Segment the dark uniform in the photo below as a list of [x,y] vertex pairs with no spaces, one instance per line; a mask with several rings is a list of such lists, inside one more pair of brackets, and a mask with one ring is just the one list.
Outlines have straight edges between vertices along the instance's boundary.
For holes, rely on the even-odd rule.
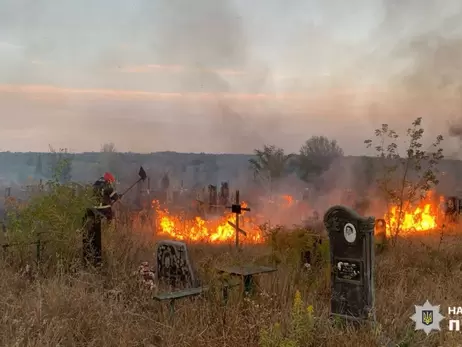
[[107,173],[93,184],[94,194],[98,202],[98,205],[87,209],[84,219],[83,250],[83,255],[85,266],[88,262],[95,266],[100,265],[102,260],[101,224],[103,217],[109,221],[113,219],[112,205],[122,197],[114,189],[112,185],[114,179],[112,175]]

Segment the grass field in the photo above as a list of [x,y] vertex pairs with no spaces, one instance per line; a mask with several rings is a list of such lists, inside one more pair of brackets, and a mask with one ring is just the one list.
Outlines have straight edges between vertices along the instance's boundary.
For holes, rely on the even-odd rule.
[[134,273],[143,260],[154,266],[154,239],[125,228],[106,228],[104,232],[104,267],[100,272],[83,271],[78,262],[80,247],[78,233],[66,241],[71,252],[59,256],[57,243],[45,244],[43,254],[44,260],[39,270],[34,264],[31,273],[24,270],[27,264],[33,263],[34,247],[12,248],[3,254],[0,270],[0,308],[1,314],[0,341],[2,346],[270,346],[448,346],[461,346],[459,333],[447,331],[447,321],[442,321],[442,332],[432,332],[428,337],[421,331],[414,331],[414,322],[409,318],[414,312],[414,305],[422,305],[427,299],[434,305],[441,305],[444,316],[448,306],[459,306],[462,299],[462,240],[457,236],[445,237],[441,244],[439,235],[407,238],[400,240],[397,246],[376,255],[375,277],[377,325],[354,328],[329,319],[330,273],[326,246],[318,252],[319,264],[308,271],[300,269],[297,245],[302,243],[296,235],[292,237],[284,233],[270,245],[247,246],[238,254],[232,246],[204,245],[189,245],[191,257],[202,282],[215,286],[214,266],[244,263],[277,264],[278,272],[260,277],[258,285],[258,295],[251,299],[243,299],[239,289],[232,290],[230,301],[224,306],[217,289],[203,298],[178,300],[174,317],[169,317],[167,306],[152,300],[152,293]]

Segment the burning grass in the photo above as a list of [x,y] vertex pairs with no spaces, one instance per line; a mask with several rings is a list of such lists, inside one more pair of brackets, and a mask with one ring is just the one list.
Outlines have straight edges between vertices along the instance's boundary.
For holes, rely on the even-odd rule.
[[[69,233],[80,219],[69,209],[52,214],[53,210],[40,210],[38,202],[35,209],[24,209],[24,219],[49,218],[48,231],[60,239],[44,246],[39,275],[35,266],[32,274],[23,269],[34,261],[34,248],[9,248],[0,261],[0,310],[2,314],[0,341],[3,346],[249,346],[269,347],[304,346],[383,346],[389,340],[401,346],[458,346],[457,334],[448,332],[443,323],[443,331],[426,336],[423,332],[415,332],[411,317],[415,305],[429,300],[445,309],[448,305],[457,306],[462,295],[462,241],[459,229],[454,229],[454,236],[442,235],[441,229],[433,228],[427,236],[423,232],[412,232],[413,237],[400,237],[397,246],[377,255],[375,273],[377,327],[346,328],[329,319],[330,277],[327,243],[322,243],[317,264],[309,272],[300,266],[300,251],[313,243],[302,237],[308,230],[288,230],[282,227],[268,239],[257,223],[244,214],[241,225],[254,238],[244,244],[242,252],[237,253],[231,243],[234,239],[234,228],[227,223],[234,217],[227,214],[214,220],[188,219],[157,208],[158,234],[150,223],[146,234],[121,225],[105,227],[103,236],[105,265],[101,273],[87,272],[79,266],[80,236],[62,238],[65,232]],[[174,318],[170,320],[167,306],[152,300],[152,294],[135,272],[144,260],[154,266],[154,242],[161,237],[186,240],[195,267],[202,282],[213,287],[207,298],[178,301]],[[244,263],[277,264],[279,270],[274,274],[261,276],[258,283],[259,293],[255,298],[243,300],[240,289],[233,290],[227,308],[222,305],[214,267]],[[52,195],[47,201],[55,201]]]
[[[441,197],[437,198],[434,193],[430,191],[425,198],[415,203],[405,201],[400,205],[390,205],[388,211],[384,216],[384,218],[387,223],[387,235],[390,236],[395,235],[397,229],[401,236],[411,236],[415,234],[428,233],[437,233],[448,223],[445,220],[445,215],[442,204],[445,198]],[[400,217],[400,210],[401,212],[401,220]]]
[[[229,244],[235,241],[235,234],[236,216],[229,212],[206,218],[198,217],[188,217],[184,214],[173,213],[166,208],[161,208],[157,201],[152,201],[152,207],[155,212],[153,223],[150,228],[153,234],[173,239],[196,243]],[[442,197],[437,201],[436,194],[430,192],[425,198],[415,203],[405,202],[401,205],[390,205],[382,217],[387,223],[386,233],[388,237],[394,236],[398,228],[400,236],[409,237],[419,234],[439,234],[441,229],[449,227],[449,223],[445,219],[441,204]],[[245,230],[248,236],[240,236],[241,242],[249,244],[260,244],[264,242],[265,233],[261,226],[265,224],[269,218],[275,217],[273,209],[281,215],[290,215],[293,222],[314,211],[305,203],[295,200],[291,195],[282,195],[264,202],[263,209],[265,213],[254,211],[248,215],[245,211],[240,217],[240,228]],[[247,207],[245,201],[242,207]],[[399,210],[402,216],[400,221]]]
[[[63,268],[60,261],[43,265],[43,274],[35,279],[22,272],[15,251],[11,249],[10,258],[1,260],[0,309],[2,313],[0,340],[3,346],[280,346],[288,346],[290,342],[300,342],[289,346],[383,346],[387,338],[402,346],[458,346],[458,335],[447,331],[443,323],[443,331],[429,336],[415,330],[410,318],[416,305],[428,300],[443,307],[458,305],[462,292],[460,285],[462,278],[462,240],[458,238],[446,238],[438,251],[439,239],[431,236],[401,239],[397,246],[378,256],[376,260],[376,305],[379,327],[375,329],[366,326],[359,329],[343,328],[328,319],[329,307],[329,268],[325,261],[308,272],[301,270],[296,261],[289,256],[290,248],[297,244],[292,242],[286,247],[279,247],[280,256],[277,274],[260,277],[259,295],[251,300],[242,300],[239,290],[233,290],[228,307],[224,308],[217,292],[205,298],[178,302],[173,320],[169,319],[167,306],[152,301],[152,295],[133,273],[142,261],[148,261],[152,266],[154,239],[142,240],[129,230],[106,228],[104,236],[106,261],[103,273],[99,274],[81,271],[77,265]],[[250,262],[266,264],[272,260],[272,250],[267,244],[247,245],[239,255],[228,245],[190,244],[190,253],[201,279],[212,286],[216,285],[213,266]],[[276,344],[278,330],[286,339],[286,344]],[[303,321],[306,329],[297,332],[294,326]],[[259,342],[262,336],[266,338],[266,345]],[[45,249],[45,253],[52,254],[54,249]],[[286,241],[278,239],[279,246]],[[79,248],[79,243],[71,246]]]
[[[221,216],[217,216],[209,220],[205,220],[198,216],[189,219],[184,216],[171,214],[166,208],[162,209],[156,201],[153,201],[153,207],[156,213],[155,222],[155,227],[157,235],[184,241],[207,243],[229,243],[235,241],[235,235],[236,215],[231,213],[226,213]],[[244,228],[247,235],[243,238],[243,242],[256,244],[264,242],[264,236],[261,228],[256,225],[254,221],[243,212],[240,218],[240,228]],[[241,206],[245,207],[248,205],[244,202]]]

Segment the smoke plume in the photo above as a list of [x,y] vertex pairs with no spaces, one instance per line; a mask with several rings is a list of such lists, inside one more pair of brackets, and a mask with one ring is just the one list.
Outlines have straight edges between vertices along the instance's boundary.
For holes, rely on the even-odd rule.
[[[297,151],[304,141],[314,135],[325,135],[338,140],[347,154],[364,154],[363,140],[371,136],[374,129],[384,123],[403,130],[418,116],[423,116],[427,135],[451,135],[447,122],[458,120],[461,112],[461,3],[453,0],[435,2],[429,0],[383,1],[320,1],[316,2],[271,0],[263,4],[239,0],[200,0],[193,2],[182,0],[139,0],[113,3],[107,0],[70,2],[43,1],[39,4],[29,0],[3,0],[0,18],[0,99],[5,100],[0,148],[16,150],[47,150],[48,143],[78,151],[98,150],[102,143],[112,141],[122,151],[250,152],[264,143],[282,146],[289,152]],[[448,149],[456,151],[459,147],[449,140]],[[16,131],[17,123],[23,125],[23,133]]]

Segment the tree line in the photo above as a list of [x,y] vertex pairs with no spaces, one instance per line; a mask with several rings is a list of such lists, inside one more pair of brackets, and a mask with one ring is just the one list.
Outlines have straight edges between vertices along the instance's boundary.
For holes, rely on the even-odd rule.
[[[418,202],[428,198],[429,192],[437,187],[440,182],[440,176],[439,164],[444,157],[442,148],[443,136],[438,134],[432,142],[424,141],[424,130],[422,126],[422,117],[418,117],[411,124],[409,128],[401,135],[387,124],[382,124],[380,128],[375,130],[373,139],[364,139],[365,149],[371,149],[375,152],[370,156],[362,156],[359,165],[366,174],[362,179],[373,193],[375,199],[380,199],[388,207],[392,205],[397,207],[397,213],[394,217],[397,221],[393,226],[392,234],[394,242],[399,234],[406,211]],[[249,162],[254,174],[254,179],[261,184],[267,183],[270,189],[277,182],[291,173],[295,173],[302,181],[316,185],[321,175],[328,170],[337,158],[344,156],[344,152],[337,142],[324,136],[313,136],[302,145],[298,153],[285,153],[284,149],[271,145],[267,145],[254,151],[255,156]]]
[[329,169],[333,161],[338,158],[344,156],[344,152],[337,142],[324,136],[313,136],[304,143],[297,154],[293,153],[285,153],[284,149],[271,145],[264,145],[262,149],[255,149],[254,152],[255,157],[249,160],[251,171],[252,169],[255,181],[271,189],[278,181],[287,176],[294,173],[303,181],[309,183],[316,184],[320,176]]

